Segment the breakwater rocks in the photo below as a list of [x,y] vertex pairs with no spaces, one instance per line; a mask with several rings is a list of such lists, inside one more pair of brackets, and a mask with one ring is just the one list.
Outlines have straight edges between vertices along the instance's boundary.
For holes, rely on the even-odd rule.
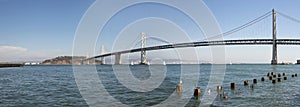
[[0,63],[0,68],[7,67],[19,67],[24,66],[24,63]]

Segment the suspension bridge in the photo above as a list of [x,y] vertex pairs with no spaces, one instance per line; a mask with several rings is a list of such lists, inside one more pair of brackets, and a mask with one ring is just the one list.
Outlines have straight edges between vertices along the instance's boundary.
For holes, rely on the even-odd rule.
[[[238,27],[218,35],[213,36],[202,41],[197,42],[177,43],[173,44],[161,45],[146,47],[146,33],[141,33],[142,38],[141,41],[141,47],[139,48],[131,49],[115,52],[107,53],[87,58],[83,61],[91,60],[97,58],[101,58],[101,61],[104,62],[104,57],[115,55],[115,64],[121,64],[121,55],[124,54],[137,52],[141,52],[141,57],[140,64],[147,64],[146,53],[146,51],[158,50],[176,48],[200,47],[204,46],[208,46],[229,45],[272,45],[272,55],[271,64],[275,64],[274,65],[278,64],[277,55],[277,45],[300,45],[300,39],[277,39],[276,20],[276,15],[278,14],[290,20],[300,23],[300,20],[294,18],[282,13],[278,12],[276,12],[274,8],[273,10],[268,12],[261,16],[249,22]],[[270,16],[272,16],[272,38],[268,39],[249,39],[227,40],[213,40],[213,39],[222,37],[227,36],[234,33],[253,25],[258,22]],[[102,52],[104,50],[103,46],[102,48]]]

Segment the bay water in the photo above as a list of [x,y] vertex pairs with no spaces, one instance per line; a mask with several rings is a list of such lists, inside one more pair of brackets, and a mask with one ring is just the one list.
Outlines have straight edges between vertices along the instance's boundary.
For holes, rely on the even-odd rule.
[[[99,79],[107,92],[113,98],[125,105],[132,106],[153,106],[158,105],[171,97],[177,99],[182,99],[182,96],[191,96],[189,99],[183,98],[188,103],[184,106],[193,106],[197,107],[202,101],[201,97],[210,89],[211,92],[216,91],[217,87],[209,89],[207,89],[213,68],[213,66],[209,64],[205,65],[184,65],[185,69],[183,69],[183,65],[177,65],[152,65],[148,66],[142,65],[135,65],[131,66],[127,65],[97,65],[96,68]],[[300,85],[299,87],[300,77],[291,77],[292,74],[299,73],[300,69],[300,65],[279,65],[257,64],[233,64],[231,65],[221,65],[226,67],[224,70],[224,76],[220,85],[222,86],[222,94],[228,96],[228,99],[224,99],[218,95],[214,99],[210,106],[277,106],[281,107],[300,106]],[[0,68],[0,106],[3,107],[14,106],[18,107],[25,106],[29,107],[40,106],[89,106],[85,99],[81,94],[76,83],[72,65],[39,65],[37,66],[30,66],[6,68]],[[114,71],[115,67],[122,70],[122,67],[129,68],[133,76],[124,77],[125,79],[134,77],[139,80],[148,80],[151,76],[151,70],[161,70],[159,69],[152,69],[156,67],[163,67],[166,72],[161,72],[164,76],[163,81],[153,90],[142,92],[130,89],[119,80]],[[200,98],[193,97],[193,95],[185,95],[171,96],[172,93],[176,92],[176,86],[182,78],[183,73],[190,73],[198,78],[194,80],[196,81],[201,90],[201,94]],[[274,84],[267,78],[267,72],[272,72],[281,73],[286,73],[288,79]],[[233,82],[236,83],[236,89],[232,90],[229,85]],[[249,80],[250,85],[248,86],[244,86],[243,81],[245,80]],[[111,105],[102,102],[96,105],[106,106]],[[258,79],[258,83],[254,85],[252,80],[255,78]],[[261,81],[261,77],[265,77],[265,81]],[[189,89],[183,88],[185,90],[193,90],[193,88]],[[249,87],[253,84],[254,88]],[[186,84],[184,80],[182,84]]]

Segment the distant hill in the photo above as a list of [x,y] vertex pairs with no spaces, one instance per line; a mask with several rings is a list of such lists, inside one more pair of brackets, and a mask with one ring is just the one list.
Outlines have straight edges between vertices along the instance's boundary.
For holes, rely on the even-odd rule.
[[[52,59],[48,59],[42,62],[42,64],[47,65],[67,65],[71,64],[80,65],[82,60],[86,58],[87,57],[81,56],[59,56],[57,57]],[[93,61],[95,60],[91,60],[88,62],[83,62],[86,64],[101,64],[101,61],[97,60]]]

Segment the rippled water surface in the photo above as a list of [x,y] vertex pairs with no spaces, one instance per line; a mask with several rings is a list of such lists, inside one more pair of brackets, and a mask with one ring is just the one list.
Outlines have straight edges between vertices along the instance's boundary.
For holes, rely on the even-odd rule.
[[[141,65],[130,66],[120,65],[114,67],[107,65],[100,65],[96,67],[99,79],[111,97],[124,104],[131,106],[151,106],[160,104],[171,97],[177,99],[181,99],[188,102],[187,106],[198,106],[201,102],[207,86],[208,85],[212,67],[211,65],[169,65],[165,66],[161,65],[153,65],[149,66]],[[223,91],[221,94],[227,95],[229,99],[224,99],[218,96],[214,100],[211,106],[280,106],[300,106],[298,102],[300,99],[300,77],[291,78],[291,75],[295,73],[299,73],[300,65],[279,65],[275,66],[269,65],[254,65],[241,64],[237,65],[226,65],[226,69],[223,84],[218,84],[223,86]],[[0,107],[15,106],[26,106],[30,107],[35,106],[89,106],[81,95],[76,84],[73,72],[72,66],[23,66],[25,67],[9,68],[0,68]],[[122,75],[125,79],[134,78],[140,80],[148,80],[151,76],[151,72],[160,72],[164,77],[162,82],[155,89],[142,92],[130,89],[119,80],[114,71],[117,67],[118,70],[130,70],[133,75]],[[175,88],[184,72],[191,76],[195,76],[199,79],[197,86],[200,86],[201,90],[201,96],[199,100],[191,95],[181,95],[176,93]],[[266,76],[267,72],[286,73],[289,80],[283,80],[274,84]],[[237,85],[235,90],[230,90],[230,83],[234,81]],[[254,89],[250,88],[254,78],[258,78],[258,83],[254,85]],[[244,86],[243,81],[245,80],[249,80],[250,86]],[[103,106],[112,105],[107,103],[99,103]],[[259,79],[264,76],[266,80],[263,82]],[[183,87],[183,91],[190,90],[194,90]],[[216,88],[210,90],[215,93]],[[187,84],[184,80],[182,84]],[[199,77],[196,73],[200,73]],[[175,96],[171,96],[175,92]],[[217,65],[213,67],[219,67]]]

